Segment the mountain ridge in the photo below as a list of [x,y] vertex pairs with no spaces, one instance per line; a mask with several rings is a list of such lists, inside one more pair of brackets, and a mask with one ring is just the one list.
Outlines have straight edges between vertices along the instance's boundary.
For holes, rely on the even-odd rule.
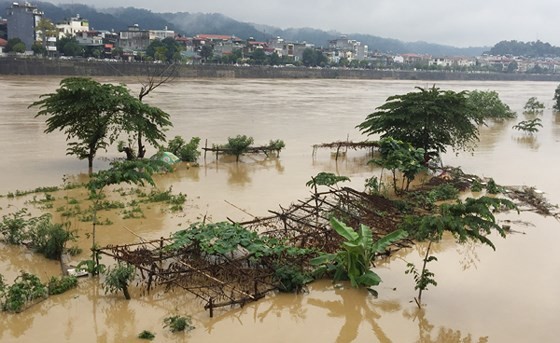
[[[279,36],[288,41],[307,42],[319,47],[328,45],[328,41],[343,36],[359,41],[363,44],[368,45],[369,50],[384,53],[400,54],[407,53],[427,54],[441,56],[448,55],[477,56],[490,49],[490,47],[477,47],[461,48],[441,44],[424,42],[404,42],[398,39],[381,37],[370,34],[358,33],[345,34],[335,30],[327,31],[308,27],[283,29],[264,24],[258,24],[239,21],[220,13],[192,13],[188,12],[164,13],[153,12],[149,10],[132,7],[120,7],[99,9],[83,4],[62,4],[58,6],[48,2],[37,2],[36,6],[45,13],[46,17],[56,22],[79,15],[83,18],[88,19],[91,27],[98,30],[121,31],[134,24],[139,24],[141,28],[154,29],[163,29],[167,27],[182,35],[191,36],[199,33],[233,35],[243,39],[252,37],[258,40],[265,40]],[[11,5],[11,1],[0,1],[0,7],[7,8]]]

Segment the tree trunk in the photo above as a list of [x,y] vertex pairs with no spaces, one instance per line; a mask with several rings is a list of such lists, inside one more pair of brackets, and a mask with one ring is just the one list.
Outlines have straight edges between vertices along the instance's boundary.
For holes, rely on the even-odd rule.
[[124,285],[122,289],[124,295],[126,300],[130,300],[131,298],[131,297],[128,290],[128,285]]
[[138,145],[138,155],[137,153],[138,159],[143,159],[145,155],[146,152],[145,147],[142,143],[142,134],[139,130],[138,135],[137,143]]
[[[426,269],[427,261],[429,256],[430,250],[432,244],[432,240],[430,240],[427,248],[425,256],[423,262],[423,264],[420,276],[422,279],[424,276],[424,274]],[[423,289],[421,288],[419,288],[418,301],[417,299],[416,303],[420,309],[421,307],[421,300]]]
[[88,174],[91,176],[93,173],[93,163],[94,155],[90,153],[88,156]]

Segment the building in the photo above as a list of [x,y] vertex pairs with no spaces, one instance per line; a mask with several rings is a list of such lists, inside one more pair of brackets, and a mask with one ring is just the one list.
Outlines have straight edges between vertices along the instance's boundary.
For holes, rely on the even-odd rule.
[[167,25],[164,30],[149,30],[149,37],[150,41],[157,40],[162,40],[166,38],[175,38],[175,32],[172,30],[168,30]]
[[146,50],[150,43],[150,30],[141,30],[137,24],[133,24],[135,25],[129,26],[128,30],[122,31],[120,32],[117,46],[126,52],[142,51]]
[[343,57],[349,61],[355,60],[364,60],[368,55],[368,46],[361,44],[361,42],[347,38],[346,36],[342,36],[338,38],[333,40],[329,40],[329,53],[326,55],[330,56],[331,62],[338,63]]
[[76,17],[72,17],[60,23],[56,24],[56,26],[59,30],[59,39],[66,37],[72,37],[76,36],[80,33],[85,31],[89,31],[89,20],[81,18],[79,14],[77,14]]
[[7,41],[1,38],[0,39],[0,54],[1,56],[4,52],[4,50],[7,44]]
[[37,25],[42,18],[44,14],[43,12],[39,11],[37,7],[27,2],[21,3],[14,2],[7,10],[7,18],[8,22],[7,26],[8,36],[8,40],[15,38],[20,38],[25,45],[27,51],[31,50],[32,45],[38,40],[36,29]]

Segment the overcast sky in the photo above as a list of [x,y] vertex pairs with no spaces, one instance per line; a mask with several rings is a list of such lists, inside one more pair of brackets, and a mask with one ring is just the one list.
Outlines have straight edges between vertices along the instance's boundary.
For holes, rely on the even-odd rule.
[[45,0],[54,3],[86,3],[97,8],[129,6],[148,9],[154,12],[186,12],[221,13],[236,20],[270,25],[282,28],[297,27],[309,27],[327,30],[334,30],[344,33],[360,33],[369,34],[406,41],[424,41],[462,47],[487,45],[491,46],[502,40],[534,41],[538,39],[560,47],[560,0],[536,0],[520,2],[501,0],[302,0],[110,0]]

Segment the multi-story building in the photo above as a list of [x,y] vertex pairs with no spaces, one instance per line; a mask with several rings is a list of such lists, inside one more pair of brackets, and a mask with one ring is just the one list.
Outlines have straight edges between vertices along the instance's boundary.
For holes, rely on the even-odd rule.
[[157,40],[162,40],[166,38],[174,38],[176,33],[172,30],[168,30],[167,25],[164,30],[149,30],[149,37],[150,41]]
[[368,55],[368,46],[361,44],[361,42],[347,38],[345,35],[336,39],[329,41],[329,56],[332,56],[332,61],[336,63],[342,58],[348,59],[350,61],[355,59],[360,60],[366,59]]
[[59,38],[69,37],[73,37],[77,35],[81,32],[89,31],[89,20],[81,18],[79,14],[77,14],[76,17],[72,17],[60,23],[56,24],[56,26],[59,30]]
[[40,11],[37,7],[27,2],[21,3],[14,2],[7,10],[7,16],[8,24],[7,22],[8,39],[19,38],[25,44],[26,50],[30,50],[33,45],[38,39],[36,28],[44,13]]
[[145,51],[150,43],[150,30],[141,30],[137,23],[129,27],[128,30],[122,31],[120,32],[118,42],[118,46],[125,51]]

